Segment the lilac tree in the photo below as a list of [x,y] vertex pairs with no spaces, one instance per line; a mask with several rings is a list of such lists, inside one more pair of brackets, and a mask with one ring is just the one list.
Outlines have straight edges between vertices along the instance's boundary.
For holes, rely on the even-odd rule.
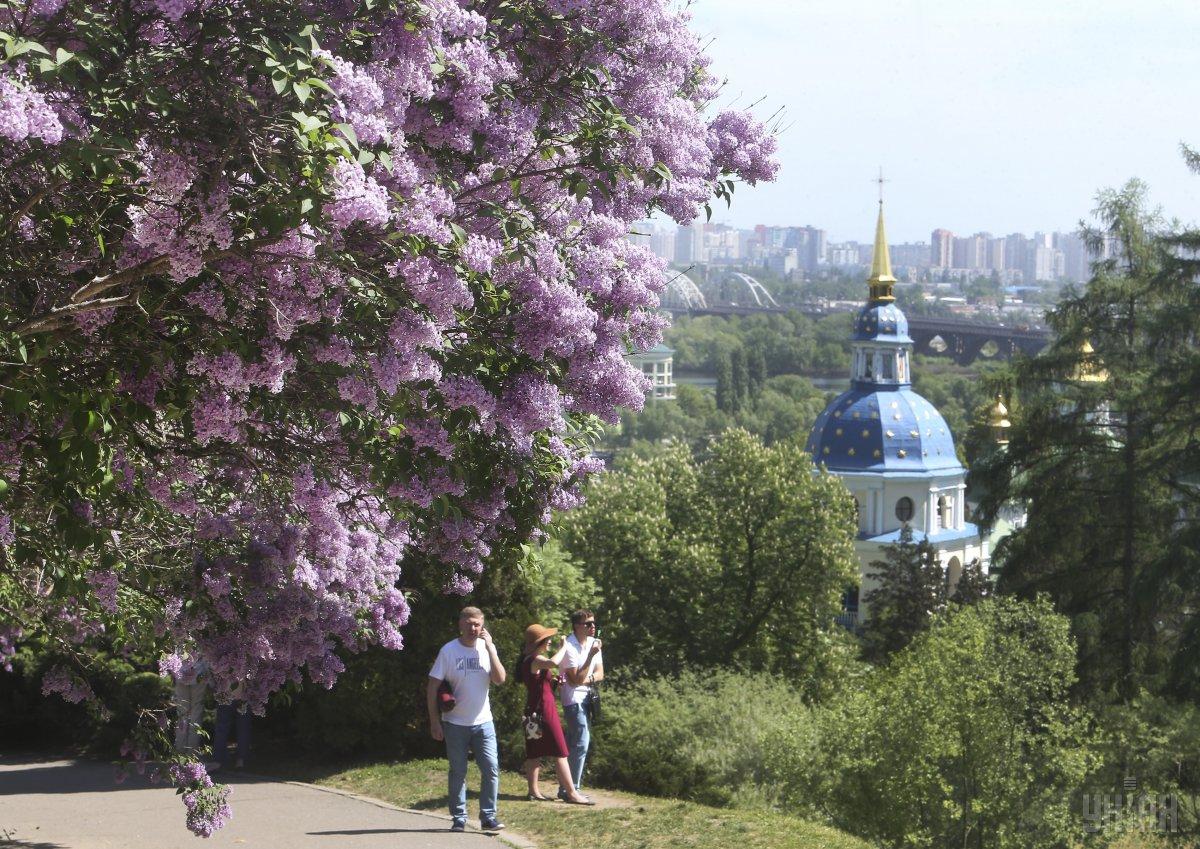
[[489,559],[510,556],[550,515],[576,501],[596,424],[642,402],[642,379],[621,357],[628,347],[658,340],[661,262],[624,238],[634,220],[658,210],[686,222],[714,195],[728,199],[736,181],[772,177],[774,137],[744,111],[704,115],[718,88],[683,14],[650,0],[0,0],[0,653],[34,630],[70,647],[76,661],[46,677],[46,690],[86,699],[87,648],[101,637],[115,647],[156,647],[165,673],[184,676],[203,657],[219,699],[241,698],[259,710],[271,692],[303,675],[332,686],[342,666],[337,653],[376,644],[399,649],[409,609],[403,574],[439,569],[447,592],[468,593]]

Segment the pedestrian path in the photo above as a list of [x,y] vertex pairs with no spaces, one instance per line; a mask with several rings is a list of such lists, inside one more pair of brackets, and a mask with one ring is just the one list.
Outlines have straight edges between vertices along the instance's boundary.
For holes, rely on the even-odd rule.
[[510,845],[529,847],[528,842],[514,835],[501,838],[473,831],[451,834],[447,816],[403,810],[379,801],[304,784],[241,775],[221,776],[231,787],[232,819],[209,840],[194,836],[185,827],[184,807],[174,790],[135,775],[117,785],[111,764],[86,761],[46,760],[0,757],[0,849],[208,849],[212,847],[237,847],[241,849],[291,849],[309,847],[332,849],[509,849]]

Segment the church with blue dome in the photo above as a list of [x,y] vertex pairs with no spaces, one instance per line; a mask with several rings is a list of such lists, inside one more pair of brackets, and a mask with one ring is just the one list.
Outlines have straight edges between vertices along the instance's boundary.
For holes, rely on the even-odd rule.
[[[978,559],[987,571],[988,551],[976,525],[965,521],[965,471],[956,454],[953,435],[935,407],[911,388],[911,360],[913,340],[909,337],[907,319],[896,303],[881,200],[867,302],[853,320],[850,389],[831,402],[816,420],[806,447],[815,462],[840,478],[856,499],[859,529],[855,544],[860,563],[859,600],[874,587],[867,575],[871,562],[884,559],[883,547],[898,541],[904,524],[912,529],[915,542],[927,538],[936,551],[953,589],[965,564]],[[863,604],[851,601],[846,607],[861,620],[870,615]]]

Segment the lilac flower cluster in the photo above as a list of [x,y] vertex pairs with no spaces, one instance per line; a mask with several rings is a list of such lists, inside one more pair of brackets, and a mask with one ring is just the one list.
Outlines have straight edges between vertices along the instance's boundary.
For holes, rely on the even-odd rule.
[[186,827],[198,836],[208,838],[227,823],[232,814],[228,801],[231,789],[227,786],[214,784],[204,765],[198,761],[172,765],[169,771],[170,778],[176,786],[183,789],[183,800],[186,810]]
[[32,137],[50,145],[58,144],[63,139],[64,129],[57,113],[47,101],[45,95],[34,89],[18,76],[14,76],[0,69],[0,136],[14,142],[22,142]]
[[[183,679],[202,657],[217,695],[261,711],[271,693],[304,677],[330,687],[343,669],[340,655],[375,645],[400,649],[410,610],[401,567],[412,561],[441,563],[447,593],[470,593],[489,559],[508,555],[557,510],[578,504],[583,479],[598,470],[582,432],[644,402],[645,380],[624,355],[661,339],[663,263],[625,238],[633,222],[657,210],[689,222],[723,179],[771,179],[775,138],[745,112],[704,113],[717,88],[686,19],[665,0],[552,0],[503,12],[474,0],[434,0],[379,6],[320,0],[270,6],[298,31],[312,24],[317,42],[303,65],[320,82],[300,90],[286,73],[263,81],[261,41],[208,40],[208,32],[262,33],[261,4],[196,0],[138,0],[139,31],[125,47],[139,61],[105,60],[111,78],[152,66],[158,75],[148,110],[169,99],[169,110],[141,116],[115,135],[104,111],[109,92],[88,90],[90,77],[0,70],[0,154],[8,161],[47,160],[14,174],[14,197],[48,189],[45,200],[23,212],[15,251],[24,279],[47,280],[35,309],[69,311],[89,284],[107,299],[72,314],[48,353],[78,385],[55,387],[56,395],[97,398],[106,431],[70,451],[96,455],[104,482],[77,480],[75,513],[98,542],[70,566],[76,580],[29,592],[30,604],[72,639],[86,640],[104,627],[92,605],[62,604],[84,577],[102,611],[117,614],[118,591],[163,600],[144,637],[162,651],[161,674]],[[63,444],[73,413],[0,407],[0,477],[33,481],[45,466],[44,444]],[[93,151],[119,150],[102,181],[50,187],[44,182],[74,129]],[[208,834],[229,815],[225,794],[199,774],[179,773],[192,830]],[[91,41],[58,0],[36,0],[36,14],[66,10],[54,25],[28,24],[48,48],[88,54]],[[0,544],[11,545],[19,528],[46,526],[43,504],[8,496],[0,513]],[[107,537],[154,569],[111,571],[96,556]],[[70,210],[89,217],[104,208],[103,245],[85,228],[49,239]],[[84,691],[68,672],[56,669],[43,686],[72,698]],[[92,3],[88,27],[104,26],[107,6]],[[0,294],[11,313],[30,309],[28,300]],[[288,120],[322,125],[300,133]],[[267,30],[290,31],[273,16]],[[129,36],[117,20],[111,38]]]
[[118,598],[119,576],[113,570],[89,570],[85,576],[102,610],[115,615],[118,611]]
[[43,675],[41,693],[46,696],[57,694],[70,703],[79,703],[86,700],[93,700],[95,696],[90,686],[78,676],[61,666],[56,666]]

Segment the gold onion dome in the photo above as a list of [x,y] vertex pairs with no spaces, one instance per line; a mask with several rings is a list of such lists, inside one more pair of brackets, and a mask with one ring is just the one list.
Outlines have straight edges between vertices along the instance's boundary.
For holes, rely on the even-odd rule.
[[1008,411],[1002,400],[1002,396],[997,395],[995,404],[989,409],[988,422],[994,442],[999,445],[1008,444],[1009,440],[1008,436],[1011,423],[1007,417]]
[[1079,349],[1080,359],[1073,372],[1072,379],[1078,382],[1103,382],[1108,380],[1109,374],[1100,364],[1090,340],[1085,339]]

